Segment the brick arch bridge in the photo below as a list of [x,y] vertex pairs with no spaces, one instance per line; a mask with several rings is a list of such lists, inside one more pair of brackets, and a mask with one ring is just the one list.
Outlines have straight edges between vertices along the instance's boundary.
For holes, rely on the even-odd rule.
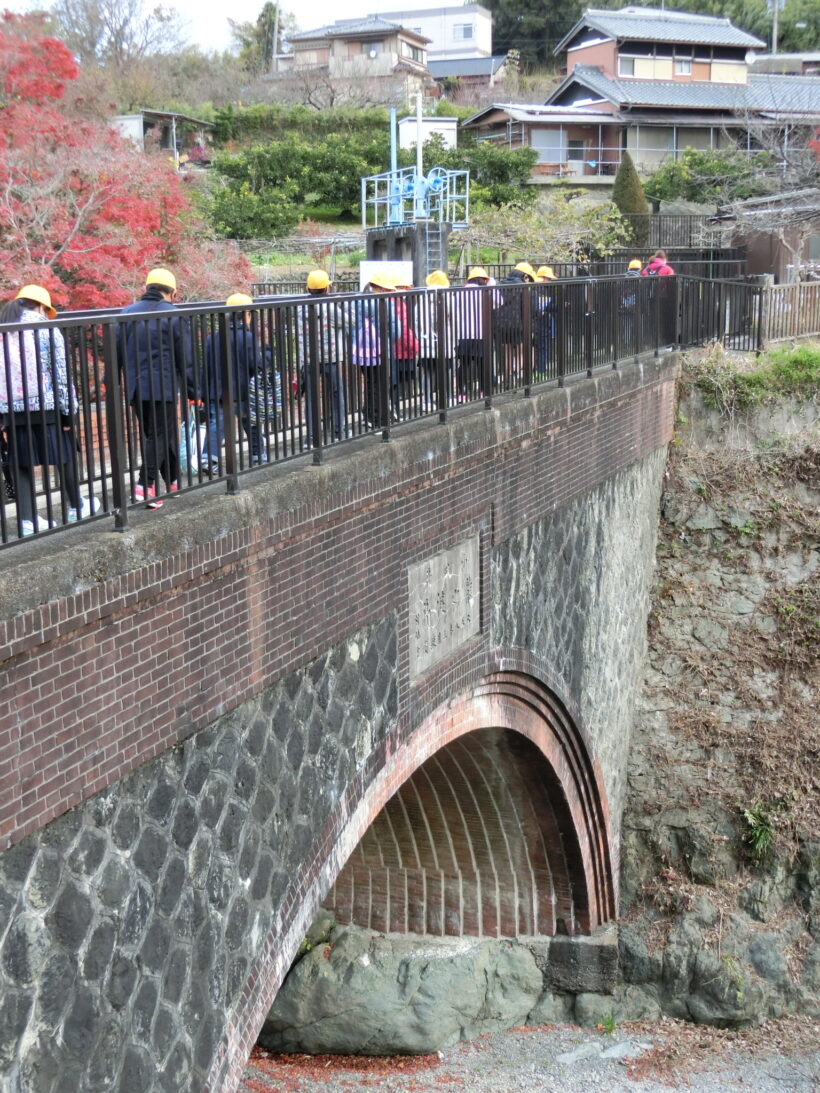
[[[398,878],[423,884],[432,927],[470,929],[499,934],[531,928],[586,932],[615,915],[620,827],[633,692],[642,661],[660,485],[674,411],[675,362],[661,358],[483,411],[457,414],[445,425],[411,427],[387,446],[367,437],[322,466],[267,468],[237,497],[205,489],[143,516],[125,536],[79,525],[56,539],[22,545],[0,573],[0,995],[0,1084],[13,1091],[226,1091],[234,1088],[263,1017],[321,900],[343,900],[343,886],[392,808],[406,808],[417,777],[447,801],[437,853],[456,842],[457,820],[470,800],[485,819],[481,836],[466,816],[457,854],[458,922],[451,887],[444,886],[435,918],[433,850],[409,864],[399,831],[382,885],[391,899]],[[489,898],[488,869],[499,894]]]

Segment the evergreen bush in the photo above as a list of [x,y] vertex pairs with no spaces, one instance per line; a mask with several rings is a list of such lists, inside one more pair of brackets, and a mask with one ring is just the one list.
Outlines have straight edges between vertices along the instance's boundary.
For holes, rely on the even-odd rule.
[[615,179],[611,199],[622,215],[629,220],[632,231],[632,240],[638,247],[645,247],[649,237],[649,226],[648,222],[649,208],[642,184],[631,156],[625,150]]

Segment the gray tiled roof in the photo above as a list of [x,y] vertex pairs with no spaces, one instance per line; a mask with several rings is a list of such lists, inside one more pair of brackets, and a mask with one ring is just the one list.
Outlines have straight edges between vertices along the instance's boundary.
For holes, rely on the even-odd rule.
[[506,59],[505,55],[491,57],[439,59],[428,61],[427,68],[434,78],[469,76],[494,76]]
[[564,51],[579,31],[588,28],[612,38],[698,45],[720,45],[753,48],[765,48],[764,42],[735,26],[726,18],[640,7],[628,7],[615,11],[588,9],[554,50],[556,55]]
[[461,128],[469,128],[490,114],[498,112],[506,114],[510,120],[519,122],[544,123],[553,121],[579,123],[608,123],[614,120],[612,115],[605,110],[601,110],[567,107],[555,107],[533,104],[494,103],[461,122]]
[[654,107],[672,109],[698,109],[732,111],[745,110],[782,114],[803,114],[820,115],[820,78],[761,74],[749,76],[747,84],[730,84],[693,81],[685,82],[665,80],[617,79],[605,76],[598,67],[578,65],[547,100],[547,104],[554,104],[574,83],[592,93],[575,95],[572,100],[602,98],[622,107]]
[[804,113],[820,116],[820,77],[779,75],[761,73],[748,75],[748,101],[750,109],[770,113]]
[[376,33],[393,33],[400,29],[399,24],[388,22],[375,16],[361,19],[340,20],[335,23],[312,30],[296,33],[289,36],[289,41],[307,40],[321,38],[341,37],[359,34]]

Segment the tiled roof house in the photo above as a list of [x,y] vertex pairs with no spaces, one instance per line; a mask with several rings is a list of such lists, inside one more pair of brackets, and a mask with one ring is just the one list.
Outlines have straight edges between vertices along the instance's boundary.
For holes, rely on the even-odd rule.
[[311,30],[296,33],[290,36],[291,54],[280,56],[280,73],[287,74],[301,71],[324,70],[333,79],[364,80],[401,78],[408,92],[421,89],[430,78],[427,68],[427,47],[429,39],[414,31],[375,15],[359,19],[345,19]]
[[641,7],[627,7],[617,11],[587,10],[556,48],[556,54],[566,52],[568,74],[549,96],[545,105],[551,112],[524,117],[521,111],[535,111],[539,108],[497,103],[464,122],[482,138],[502,141],[512,146],[531,145],[539,150],[538,174],[545,178],[570,176],[588,185],[611,183],[624,150],[628,150],[640,171],[649,172],[670,156],[678,156],[685,147],[718,148],[731,143],[730,131],[740,131],[749,117],[802,128],[820,125],[820,78],[750,73],[750,62],[765,43],[732,25],[729,19]]

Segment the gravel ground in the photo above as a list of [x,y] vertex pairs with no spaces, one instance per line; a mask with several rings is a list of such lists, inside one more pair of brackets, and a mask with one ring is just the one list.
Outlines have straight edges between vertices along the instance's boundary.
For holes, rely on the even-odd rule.
[[276,1056],[257,1048],[245,1071],[240,1093],[365,1093],[375,1089],[405,1093],[583,1093],[598,1089],[610,1093],[664,1093],[687,1088],[697,1093],[820,1093],[820,1022],[799,1018],[772,1022],[760,1029],[738,1034],[666,1020],[658,1025],[631,1025],[619,1027],[612,1033],[569,1026],[509,1030],[457,1045],[435,1056],[374,1059],[327,1056]]

